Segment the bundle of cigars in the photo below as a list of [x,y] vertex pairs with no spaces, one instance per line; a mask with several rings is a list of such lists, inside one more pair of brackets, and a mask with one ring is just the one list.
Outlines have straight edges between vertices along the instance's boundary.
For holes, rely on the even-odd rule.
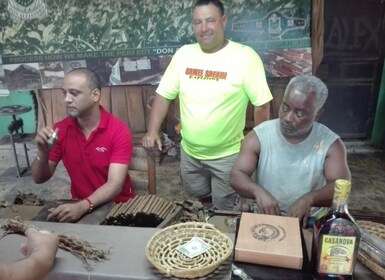
[[129,226],[150,227],[155,227],[159,225],[169,214],[173,212],[175,208],[175,204],[166,200],[155,195],[146,195],[142,196],[138,196],[126,202],[122,203],[118,203],[111,208],[111,209],[102,223],[102,224],[107,225]]

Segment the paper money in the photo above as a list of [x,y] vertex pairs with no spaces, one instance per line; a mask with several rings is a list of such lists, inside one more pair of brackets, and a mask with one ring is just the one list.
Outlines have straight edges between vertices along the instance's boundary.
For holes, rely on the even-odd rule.
[[193,237],[190,241],[178,247],[177,250],[184,254],[185,255],[190,258],[193,258],[197,256],[202,254],[207,251],[211,248],[211,246],[198,237]]

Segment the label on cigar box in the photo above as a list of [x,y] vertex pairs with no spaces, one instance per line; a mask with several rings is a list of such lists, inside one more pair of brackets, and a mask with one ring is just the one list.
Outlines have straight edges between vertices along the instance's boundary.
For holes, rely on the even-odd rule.
[[235,260],[243,262],[297,269],[301,269],[303,261],[303,253],[302,249],[300,227],[298,218],[250,213],[242,213],[235,247]]

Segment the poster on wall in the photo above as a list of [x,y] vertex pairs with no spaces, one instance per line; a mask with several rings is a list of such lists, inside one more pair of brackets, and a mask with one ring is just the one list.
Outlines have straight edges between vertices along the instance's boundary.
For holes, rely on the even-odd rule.
[[[4,71],[4,87],[12,90],[60,87],[65,73],[76,67],[86,67],[96,71],[101,78],[103,85],[157,84],[177,49],[185,44],[195,43],[192,25],[192,10],[195,0],[164,0],[160,1],[154,0],[69,0],[65,1],[51,0],[0,0],[0,53],[2,60],[0,66]],[[305,0],[236,0],[223,0],[228,19],[226,29],[226,38],[251,46],[259,54],[264,63],[267,76],[274,77],[288,77],[300,74],[310,74],[312,69],[310,32],[311,26],[311,1]]]

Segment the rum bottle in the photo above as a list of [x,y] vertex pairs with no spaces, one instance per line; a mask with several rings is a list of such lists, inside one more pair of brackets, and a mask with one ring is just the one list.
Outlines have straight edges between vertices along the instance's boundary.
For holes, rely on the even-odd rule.
[[337,179],[335,183],[332,208],[327,214],[316,221],[313,228],[312,260],[314,275],[316,279],[353,279],[353,274],[357,256],[361,236],[359,228],[354,219],[348,212],[348,199],[351,187],[350,181],[341,179]]

